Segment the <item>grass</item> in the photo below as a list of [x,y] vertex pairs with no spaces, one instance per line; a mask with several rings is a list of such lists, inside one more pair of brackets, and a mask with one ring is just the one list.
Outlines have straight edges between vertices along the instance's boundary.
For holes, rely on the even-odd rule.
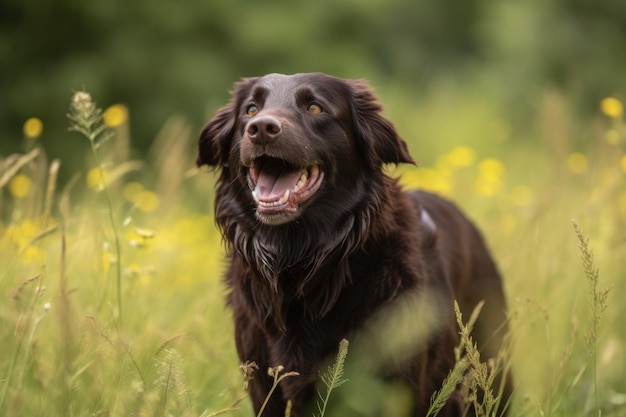
[[[0,344],[0,416],[183,416],[253,416],[235,355],[230,314],[223,301],[225,290],[221,278],[224,268],[223,248],[212,218],[213,173],[193,170],[193,130],[180,117],[168,120],[150,152],[140,161],[129,160],[128,120],[118,105],[118,120],[104,120],[112,138],[86,154],[86,168],[61,184],[56,178],[63,161],[48,161],[39,145],[46,137],[25,138],[31,146],[17,157],[5,157],[0,163],[0,283]],[[619,301],[626,293],[623,277],[626,267],[626,133],[622,112],[603,113],[600,104],[597,119],[575,127],[554,96],[541,104],[544,125],[517,132],[497,116],[496,105],[477,98],[479,106],[464,106],[474,113],[451,124],[445,103],[454,103],[459,97],[435,97],[417,109],[402,95],[390,89],[380,91],[403,136],[411,140],[410,147],[421,167],[402,167],[391,170],[407,188],[426,187],[456,200],[481,227],[505,276],[510,309],[513,345],[509,362],[518,388],[509,409],[512,416],[618,416],[626,414],[626,334],[623,323],[626,308]],[[433,400],[431,416],[469,367],[479,367],[466,345],[457,368]],[[327,393],[345,378],[350,380],[336,391],[368,385],[334,368]],[[389,402],[403,396],[401,388],[381,397],[365,392],[368,401]],[[577,147],[572,131],[584,131],[588,146]],[[436,138],[438,125],[444,138],[433,146],[422,138]],[[79,136],[68,132],[68,147],[82,140]],[[324,415],[327,396],[321,393],[320,413]],[[580,226],[572,231],[571,218]],[[460,98],[471,105],[470,95]],[[415,125],[416,117],[428,122]]]
[[96,107],[88,93],[84,92],[77,92],[73,97],[68,116],[70,123],[70,131],[74,131],[80,133],[88,139],[94,160],[96,164],[96,169],[99,174],[98,180],[106,199],[106,207],[109,214],[111,229],[114,237],[115,251],[115,262],[117,297],[117,312],[119,327],[121,328],[123,324],[122,291],[122,281],[121,264],[122,266],[120,239],[110,194],[105,176],[105,170],[100,160],[98,152],[98,148],[110,138],[111,134],[103,120],[102,111]]

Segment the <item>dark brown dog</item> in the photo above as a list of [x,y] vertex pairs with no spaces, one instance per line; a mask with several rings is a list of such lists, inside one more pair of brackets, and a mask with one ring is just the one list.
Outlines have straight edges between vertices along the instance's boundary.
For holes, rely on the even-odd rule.
[[[405,381],[413,393],[413,415],[425,415],[431,397],[453,366],[458,331],[453,312],[453,301],[457,299],[466,318],[479,301],[487,301],[475,328],[475,336],[483,350],[483,358],[495,357],[506,329],[505,302],[500,276],[477,229],[449,202],[426,192],[405,193],[383,170],[383,164],[413,163],[405,142],[398,136],[391,122],[381,116],[381,109],[370,89],[361,81],[345,80],[318,73],[287,76],[276,74],[247,79],[236,84],[231,102],[217,113],[201,132],[197,164],[221,168],[215,203],[216,220],[229,247],[231,262],[227,277],[230,303],[234,312],[236,344],[242,362],[254,361],[261,369],[250,383],[250,394],[257,413],[274,382],[265,370],[280,365],[301,375],[284,379],[269,401],[264,416],[283,416],[287,401],[292,401],[292,416],[301,416],[314,396],[314,385],[327,358],[334,356],[341,338],[364,340],[363,347],[377,343],[376,338],[356,337],[362,333],[385,334],[384,338],[403,348],[391,354],[392,369],[388,363],[379,365],[386,380]],[[412,300],[437,300],[435,318],[417,308],[408,322],[418,327],[427,323],[427,338],[407,336],[407,317],[396,319],[406,323],[394,330],[395,318],[383,320],[384,312],[414,296]],[[454,394],[440,415],[461,415],[464,408],[460,396]],[[371,323],[385,323],[377,331]],[[511,392],[508,381],[505,397]]]

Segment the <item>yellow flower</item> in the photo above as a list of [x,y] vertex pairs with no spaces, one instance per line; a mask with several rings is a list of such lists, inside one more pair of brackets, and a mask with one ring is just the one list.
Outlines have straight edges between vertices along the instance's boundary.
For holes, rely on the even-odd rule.
[[624,155],[620,160],[620,165],[625,174],[626,172],[626,155]]
[[19,249],[23,249],[27,247],[31,240],[35,235],[37,231],[37,228],[35,224],[32,220],[27,219],[22,222],[18,224],[12,224],[7,227],[6,232],[4,236],[10,242],[18,247]]
[[102,252],[101,262],[100,263],[101,269],[104,273],[109,272],[111,265],[112,255],[106,250]]
[[412,189],[422,188],[442,195],[449,195],[452,189],[452,185],[446,176],[442,175],[440,171],[430,168],[421,168],[405,173],[401,178],[401,184],[407,188]]
[[480,195],[488,197],[494,196],[502,190],[503,186],[503,179],[505,172],[505,168],[502,162],[494,158],[485,158],[478,165],[478,176],[474,183],[474,190]]
[[130,182],[124,186],[122,193],[125,199],[136,204],[138,209],[144,212],[153,212],[158,208],[160,201],[157,194],[149,190],[145,190],[142,184],[137,182]]
[[472,148],[465,146],[460,146],[454,148],[448,155],[448,159],[451,164],[456,167],[462,168],[471,166],[475,162],[476,158],[476,152]]
[[29,264],[39,264],[43,262],[45,257],[45,252],[41,249],[37,247],[33,246],[28,246],[20,253],[20,257],[22,262]]
[[41,135],[43,128],[43,124],[40,119],[35,117],[30,117],[32,118],[27,119],[23,126],[23,131],[24,135],[30,138],[35,138]]
[[603,113],[608,116],[614,118],[620,118],[623,114],[623,105],[621,101],[616,98],[612,97],[606,97],[601,101],[600,106]]
[[137,197],[140,193],[144,191],[144,188],[142,184],[137,182],[130,182],[123,187],[122,194],[126,200],[131,202],[135,202]]
[[576,152],[569,155],[567,159],[567,165],[572,173],[579,174],[583,173],[587,170],[588,164],[587,158],[583,153]]
[[86,177],[88,187],[97,191],[102,191],[109,182],[108,173],[106,170],[102,169],[96,167],[91,169],[87,174],[87,179]]
[[106,109],[103,115],[103,119],[105,124],[110,127],[116,127],[121,125],[127,121],[128,117],[128,111],[127,107],[121,104],[116,104],[111,106]]
[[158,207],[160,202],[158,197],[156,193],[150,191],[144,190],[137,195],[135,199],[137,206],[141,211],[146,212],[151,212],[155,211]]
[[7,227],[0,243],[7,243],[19,250],[19,258],[20,262],[31,264],[39,264],[44,262],[46,252],[39,247],[33,244],[33,239],[41,230],[40,223],[40,219],[28,219],[18,223],[13,223]]
[[19,174],[12,178],[9,185],[9,190],[12,195],[17,199],[21,199],[27,196],[32,188],[32,181],[27,175]]
[[476,180],[474,183],[474,190],[480,195],[487,197],[492,197],[499,193],[503,186],[502,181],[498,178],[481,175]]
[[142,228],[135,228],[135,233],[139,236],[144,239],[150,239],[154,238],[156,232],[150,229]]
[[457,167],[453,165],[452,161],[450,159],[449,154],[443,154],[438,157],[433,167],[432,168],[440,175],[446,178],[453,176],[455,171]]
[[505,168],[503,164],[498,160],[494,158],[486,158],[479,163],[478,168],[480,176],[492,179],[494,180],[501,179],[505,172]]

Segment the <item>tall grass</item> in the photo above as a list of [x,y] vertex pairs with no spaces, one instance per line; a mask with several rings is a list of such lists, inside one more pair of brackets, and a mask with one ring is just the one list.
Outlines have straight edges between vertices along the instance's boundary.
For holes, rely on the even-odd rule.
[[117,292],[117,305],[120,329],[122,327],[123,321],[122,294],[122,278],[121,265],[122,265],[120,240],[113,206],[107,183],[108,179],[105,176],[105,170],[100,159],[98,148],[110,138],[112,134],[103,121],[102,110],[97,107],[88,93],[80,91],[74,94],[68,115],[71,122],[70,129],[83,135],[88,139],[99,177],[100,184],[105,196],[115,245],[115,261]]
[[601,416],[601,408],[597,375],[598,336],[599,336],[600,321],[602,314],[608,307],[607,300],[611,287],[601,290],[598,288],[599,280],[599,270],[595,265],[593,252],[590,247],[589,242],[576,222],[573,221],[574,230],[578,238],[582,261],[585,274],[589,287],[590,313],[590,325],[589,330],[586,336],[586,346],[591,359],[591,372],[594,402],[595,409],[599,417]]
[[[106,143],[90,139],[84,154],[85,170],[58,184],[63,161],[49,161],[41,144],[46,137],[28,138],[35,146],[21,154],[0,157],[0,295],[5,299],[0,304],[0,416],[80,416],[175,415],[180,416],[253,415],[238,371],[229,309],[223,304],[223,248],[211,214],[214,173],[193,170],[194,129],[181,118],[171,118],[142,162],[129,160],[128,120],[105,128],[113,134]],[[508,407],[511,416],[617,416],[626,414],[626,334],[623,323],[626,307],[617,302],[607,304],[608,291],[600,289],[598,269],[602,268],[602,279],[612,284],[611,299],[619,300],[626,292],[623,275],[626,270],[626,135],[621,116],[598,113],[598,119],[582,126],[568,115],[562,99],[553,95],[539,105],[545,124],[518,132],[497,116],[496,106],[476,97],[481,106],[472,107],[473,95],[427,98],[417,110],[409,99],[390,90],[381,94],[406,139],[436,137],[436,126],[445,126],[445,136],[430,156],[428,143],[416,140],[409,144],[422,166],[396,169],[406,187],[425,187],[454,199],[474,218],[484,232],[505,277],[512,326],[512,356],[503,366],[511,366],[517,386],[514,400]],[[394,383],[382,389],[353,375],[347,367],[343,376],[330,377],[329,384],[349,379],[331,400],[384,405],[391,415],[401,415],[408,393]],[[459,350],[457,366],[433,399],[428,415],[436,415],[462,377],[480,366]],[[450,124],[449,103],[461,98],[471,114]],[[584,131],[594,146],[578,147],[572,132]],[[588,235],[571,235],[570,218],[575,218]],[[479,414],[488,415],[495,405],[478,404]],[[319,412],[323,413],[329,391],[324,393]],[[77,140],[68,133],[68,146],[76,146]],[[415,111],[426,125],[415,124]],[[96,183],[90,169],[98,167]],[[470,334],[471,318],[463,331]],[[497,389],[491,400],[498,402]],[[582,273],[578,259],[582,255]]]

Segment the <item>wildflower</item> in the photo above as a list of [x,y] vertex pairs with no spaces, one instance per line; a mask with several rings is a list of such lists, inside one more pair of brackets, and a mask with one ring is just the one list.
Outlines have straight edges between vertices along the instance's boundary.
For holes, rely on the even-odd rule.
[[486,158],[479,163],[478,167],[480,175],[486,177],[494,179],[500,179],[504,175],[505,169],[504,165],[498,160],[494,158]]
[[89,188],[94,190],[99,191],[103,190],[109,182],[109,177],[108,173],[105,169],[97,168],[91,168],[87,174],[86,180]]
[[105,250],[102,254],[100,265],[103,272],[109,272],[112,261],[112,256],[109,252]]
[[12,178],[9,185],[9,190],[12,195],[17,199],[21,199],[27,196],[32,188],[32,181],[27,175],[19,174]]
[[478,176],[474,183],[474,190],[480,195],[487,197],[492,197],[499,193],[503,187],[503,179],[505,171],[504,165],[498,160],[494,158],[487,158],[478,163]]
[[92,266],[95,271],[110,272],[111,265],[115,265],[116,261],[115,256],[111,253],[110,249],[110,245],[108,242],[104,242],[102,246],[102,250],[99,255],[94,256],[92,262]]
[[277,366],[268,368],[268,375],[274,377],[278,376],[284,369],[284,367],[283,365],[279,365]]
[[475,161],[476,157],[476,152],[472,148],[465,146],[460,146],[454,148],[448,155],[448,159],[450,163],[454,166],[459,168],[468,167],[472,165]]
[[68,117],[72,123],[70,125],[70,131],[75,131],[82,134],[94,145],[100,144],[110,137],[110,132],[106,131],[107,126],[102,123],[102,110],[98,108],[92,99],[90,94],[86,92],[76,92],[72,98]]
[[135,201],[140,211],[147,212],[154,212],[158,207],[160,202],[157,194],[150,191],[144,190],[136,196]]
[[123,124],[127,121],[128,117],[128,111],[127,107],[121,104],[116,104],[111,106],[106,109],[103,115],[103,120],[106,125],[110,127],[117,127]]
[[131,264],[126,268],[125,268],[124,272],[127,276],[138,277],[139,277],[141,273],[141,269],[139,265],[135,263],[132,264]]
[[20,223],[14,224],[10,224],[7,228],[4,236],[8,241],[17,246],[21,250],[25,249],[28,245],[33,237],[37,234],[37,227],[33,220],[27,219]]
[[478,194],[487,197],[492,197],[498,194],[501,190],[503,186],[501,180],[488,177],[484,176],[479,176],[474,183],[474,191]]
[[240,364],[240,368],[243,374],[244,380],[243,386],[245,391],[249,388],[249,383],[254,377],[253,375],[259,368],[255,361],[250,362],[249,360],[244,363]]
[[621,101],[616,98],[612,97],[606,97],[601,101],[600,106],[603,113],[607,116],[613,118],[618,118],[622,117],[623,113],[623,105]]
[[35,138],[40,136],[43,130],[43,124],[41,120],[35,117],[30,117],[32,118],[27,119],[23,126],[23,131],[24,135],[30,138]]
[[136,227],[132,230],[130,230],[126,233],[125,238],[128,242],[131,247],[136,248],[144,248],[148,247],[149,241],[155,237],[156,233],[155,231],[149,229]]
[[145,247],[145,243],[144,242],[133,239],[132,239],[128,242],[131,247],[136,248],[141,248]]
[[149,239],[154,238],[155,234],[155,231],[149,229],[141,228],[135,228],[135,232],[136,234],[144,239]]
[[135,203],[137,197],[140,193],[144,191],[144,188],[142,184],[137,182],[130,182],[123,187],[122,194],[126,200]]
[[147,212],[153,212],[158,208],[160,201],[158,195],[151,191],[144,189],[143,185],[137,182],[130,182],[124,186],[123,191],[122,190],[125,199],[135,204],[140,211]]
[[95,102],[93,103],[91,96],[88,92],[80,91],[75,93],[72,99],[71,105],[73,110],[77,112],[77,113],[90,114],[96,110]]
[[112,203],[107,187],[107,180],[97,150],[112,134],[102,120],[102,110],[97,108],[90,95],[85,92],[76,92],[72,99],[68,116],[70,122],[70,130],[79,132],[89,140],[92,152],[96,165],[96,174],[91,173],[91,184],[89,184],[89,174],[88,177],[88,184],[103,190],[106,198],[111,225],[115,239],[116,259],[117,302],[119,326],[122,327],[123,319],[122,296],[121,246],[116,224]]
[[33,246],[26,246],[20,253],[20,259],[23,263],[30,264],[39,264],[44,262],[45,252],[41,249],[37,247]]
[[588,165],[587,157],[583,154],[578,152],[574,152],[568,156],[567,161],[567,165],[570,171],[575,174],[580,174],[584,173],[587,169]]
[[10,224],[7,228],[3,240],[19,250],[19,260],[26,264],[39,264],[44,262],[46,252],[37,245],[34,245],[34,241],[39,237],[44,236],[48,231],[42,231],[41,227],[43,223],[41,218],[27,219],[19,223]]
[[443,154],[438,157],[433,167],[436,172],[443,177],[450,178],[454,173],[457,168],[450,159],[449,154]]
[[419,168],[419,169],[411,171],[401,177],[401,183],[408,188],[414,189],[421,188],[443,195],[449,195],[452,189],[452,185],[449,180],[440,170],[436,170],[432,168]]

